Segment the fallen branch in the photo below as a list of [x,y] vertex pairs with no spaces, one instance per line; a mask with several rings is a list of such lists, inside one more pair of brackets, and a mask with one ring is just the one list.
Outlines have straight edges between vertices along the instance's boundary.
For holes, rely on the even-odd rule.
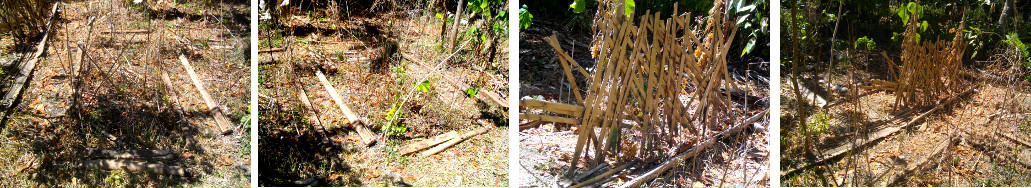
[[1011,161],[1015,163],[1019,164],[1026,168],[1031,169],[1031,163],[1021,161],[1010,156],[1002,155],[998,153],[1000,152],[994,151],[989,151],[988,145],[982,142],[978,141],[974,139],[964,139],[968,144],[970,146],[994,158],[998,159]]
[[87,148],[85,151],[85,157],[93,159],[132,159],[155,160],[171,160],[177,158],[174,152],[167,150],[117,150],[105,149]]
[[[493,91],[482,88],[478,88],[477,93],[483,95],[475,95],[485,100],[493,102],[501,107],[508,108],[508,103],[506,99],[497,93]],[[441,74],[441,78],[445,81],[449,83],[453,86],[459,91],[464,93],[464,89],[472,88],[471,86],[465,83],[460,81],[449,74]],[[402,57],[412,62],[415,62],[417,66],[425,68],[427,67],[421,62],[408,57],[402,53]],[[484,95],[487,98],[483,98]]]
[[368,129],[362,121],[358,117],[344,102],[336,90],[321,71],[316,70],[316,74],[318,78],[329,94],[330,96],[339,107],[344,115],[348,119],[349,124],[353,126],[356,130],[361,138],[361,141],[363,145],[367,146],[375,143],[376,139],[372,131]]
[[115,159],[108,160],[91,160],[80,162],[73,167],[83,169],[97,168],[105,170],[116,170],[120,169],[133,172],[150,172],[163,175],[168,175],[190,177],[192,173],[181,167],[177,166],[170,166],[159,163],[152,163]]
[[[752,123],[740,123],[729,129],[724,131],[686,151],[673,157],[672,159],[661,164],[657,167],[647,172],[643,175],[635,178],[620,186],[621,188],[634,187],[640,187],[642,183],[649,181],[675,166],[683,164],[686,159],[696,156],[709,147],[715,144],[719,140],[726,138],[739,132],[750,125]],[[764,117],[769,113],[769,109],[766,110],[748,119],[758,119]]]
[[421,150],[425,149],[429,147],[434,146],[446,141],[451,140],[459,136],[457,132],[451,131],[445,134],[439,135],[411,144],[407,145],[400,150],[400,155],[405,155]]
[[453,146],[462,141],[477,135],[482,134],[487,132],[495,127],[492,125],[481,122],[481,124],[484,124],[484,127],[474,131],[468,132],[463,134],[459,137],[454,138],[447,142],[436,146],[436,147],[432,148],[421,153],[420,156],[423,157],[429,156],[440,152],[452,146]]
[[973,87],[957,95],[950,98],[946,101],[923,113],[901,126],[885,128],[874,132],[872,136],[867,138],[857,138],[855,148],[849,148],[850,144],[845,144],[818,155],[818,162],[811,163],[795,169],[791,169],[782,173],[782,176],[789,176],[802,171],[802,170],[814,167],[825,163],[840,157],[846,153],[855,152],[875,143],[886,137],[893,135],[899,131],[915,124],[928,116],[950,104],[956,102],[959,98],[977,91]]
[[218,125],[218,131],[223,135],[227,134],[232,133],[232,123],[225,116],[220,108],[220,105],[215,102],[205,88],[199,77],[192,67],[187,59],[184,55],[180,55],[179,58],[180,61],[197,90],[200,94],[208,109],[212,115]]

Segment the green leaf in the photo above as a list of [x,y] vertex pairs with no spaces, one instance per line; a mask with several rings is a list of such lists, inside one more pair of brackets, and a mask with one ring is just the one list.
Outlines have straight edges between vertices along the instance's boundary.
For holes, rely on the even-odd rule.
[[751,52],[753,49],[756,42],[756,40],[755,38],[751,38],[749,42],[746,45],[742,51],[741,55],[740,56],[742,57],[747,54]]
[[920,31],[922,32],[926,31],[928,26],[928,22],[927,21],[923,21],[920,26]]
[[634,14],[635,8],[636,8],[634,0],[625,0],[625,13],[628,18],[631,18]]
[[570,3],[570,8],[574,10],[572,11],[575,13],[581,13],[584,11],[586,3],[585,0],[574,0],[574,1],[571,5]]
[[430,89],[431,86],[429,81],[427,80],[428,81],[424,81],[417,86],[417,90],[424,93],[428,93]]
[[475,87],[471,87],[466,89],[465,92],[470,98],[476,98],[474,97],[478,94],[478,90]]

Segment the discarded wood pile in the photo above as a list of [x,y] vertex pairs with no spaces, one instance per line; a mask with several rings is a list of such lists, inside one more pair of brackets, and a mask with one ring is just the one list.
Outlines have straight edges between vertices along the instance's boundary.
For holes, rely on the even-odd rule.
[[[713,145],[717,139],[732,135],[767,116],[767,110],[734,124],[735,117],[745,116],[736,108],[729,93],[721,92],[721,88],[740,90],[728,73],[726,56],[736,32],[735,22],[724,16],[724,3],[717,1],[704,25],[691,27],[691,15],[675,15],[668,19],[660,19],[660,13],[646,12],[637,25],[624,14],[624,5],[619,1],[602,1],[595,17],[593,29],[595,35],[591,51],[597,63],[591,73],[587,71],[562,49],[554,35],[545,40],[555,49],[568,82],[574,88],[578,88],[574,75],[578,73],[588,79],[588,91],[572,90],[578,104],[565,104],[531,100],[520,100],[520,106],[548,111],[568,117],[520,113],[520,119],[579,124],[578,138],[566,177],[573,177],[581,156],[594,158],[590,166],[603,165],[607,155],[618,156],[615,163],[661,158],[670,160],[623,186],[635,187],[654,178],[676,165]],[[614,168],[601,176],[610,176],[622,168]],[[666,155],[659,155],[655,150],[676,151]],[[600,179],[594,178],[583,183],[592,183]]]
[[[932,104],[935,100],[950,96],[960,91],[961,86],[962,60],[966,45],[963,41],[963,36],[962,32],[966,22],[961,20],[954,37],[951,41],[945,40],[922,42],[917,31],[922,27],[918,19],[918,14],[911,14],[908,24],[904,33],[905,38],[902,44],[901,68],[882,51],[882,55],[890,65],[891,75],[895,76],[895,81],[870,80],[871,86],[862,86],[862,88],[875,90],[894,91],[896,96],[895,106],[924,106]],[[898,70],[893,69],[898,66]]]

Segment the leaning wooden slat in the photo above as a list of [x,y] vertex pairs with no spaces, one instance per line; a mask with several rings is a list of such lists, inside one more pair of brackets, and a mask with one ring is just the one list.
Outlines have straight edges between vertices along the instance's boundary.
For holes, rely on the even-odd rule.
[[328,80],[324,74],[320,71],[316,69],[316,75],[331,97],[341,110],[346,118],[348,119],[350,124],[356,129],[361,139],[362,144],[367,146],[372,144],[377,140],[371,130],[369,130],[361,120],[344,102],[340,97],[337,91]]
[[220,105],[215,102],[212,99],[210,95],[205,88],[199,77],[192,67],[187,59],[184,55],[180,55],[179,58],[180,62],[183,66],[192,82],[195,87],[200,94],[208,109],[213,116],[215,120],[218,125],[218,131],[222,134],[228,134],[232,132],[232,123],[225,116],[220,108]]
[[[719,140],[726,138],[735,134],[747,127],[750,127],[751,123],[746,124],[742,123],[743,124],[738,124],[724,131],[686,151],[661,164],[657,167],[647,172],[643,175],[635,178],[620,186],[621,188],[634,187],[640,187],[642,183],[649,181],[660,175],[664,172],[678,165],[683,164],[686,159],[696,156],[709,147],[715,144]],[[749,118],[749,120],[763,118],[768,114],[769,110],[768,109]],[[746,120],[745,122],[750,122]]]
[[[570,74],[570,70],[569,66],[564,58],[560,58],[560,63],[565,73],[567,80],[572,87],[571,89],[576,99],[579,104],[584,104],[584,99],[581,94],[579,87],[578,88],[577,83],[572,74]],[[555,50],[558,54],[563,54],[565,53],[560,46],[555,35],[553,35],[550,37],[545,39]]]
[[578,124],[582,121],[576,119],[560,117],[532,114],[524,113],[520,113],[519,116],[520,119],[535,120],[540,121],[544,121],[560,123],[565,123],[574,125]]
[[84,150],[86,158],[97,159],[132,159],[155,160],[170,160],[178,158],[173,151],[167,150],[124,150],[106,149],[88,148]]
[[106,160],[91,160],[79,162],[73,167],[80,169],[89,169],[96,168],[106,170],[117,170],[119,169],[134,172],[149,172],[157,174],[187,177],[192,176],[190,172],[186,169],[178,166],[170,166],[159,163],[151,163],[117,159],[110,159]]
[[417,142],[404,146],[400,151],[400,155],[406,155],[426,148],[437,145],[441,143],[446,141],[451,140],[459,136],[457,132],[451,131],[445,134],[439,135]]

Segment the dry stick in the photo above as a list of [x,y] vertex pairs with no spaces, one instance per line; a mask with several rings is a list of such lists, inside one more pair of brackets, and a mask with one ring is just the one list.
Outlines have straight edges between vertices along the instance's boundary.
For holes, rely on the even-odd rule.
[[437,145],[446,141],[451,140],[459,136],[457,132],[451,131],[445,134],[439,135],[411,144],[404,146],[400,151],[400,155],[405,155],[433,146]]
[[259,50],[259,53],[264,53],[279,52],[284,51],[287,49],[285,48],[281,48],[282,47],[278,48],[262,49]]
[[889,178],[889,180],[881,183],[878,187],[897,186],[902,183],[906,177],[913,175],[919,170],[923,169],[927,167],[929,161],[933,161],[931,159],[937,158],[942,155],[945,150],[949,148],[957,141],[958,141],[958,137],[952,137],[948,139],[940,142],[933,152],[918,160],[912,163],[908,164],[906,169],[902,174],[898,174]]
[[18,77],[15,78],[11,88],[0,103],[5,108],[11,109],[12,106],[17,99],[21,94],[24,88],[28,86],[27,80],[35,70],[35,68],[40,57],[46,50],[50,32],[51,24],[59,3],[55,3],[51,11],[51,16],[47,23],[47,28],[40,42],[36,48],[37,50],[29,61],[22,66],[18,73]]
[[819,160],[817,162],[811,163],[799,168],[789,170],[782,173],[782,176],[789,176],[802,171],[802,170],[814,167],[839,157],[846,153],[855,152],[852,150],[861,150],[870,145],[886,137],[893,135],[899,131],[907,128],[913,125],[939,110],[955,102],[960,98],[976,91],[974,86],[957,95],[950,98],[946,101],[925,112],[899,127],[890,127],[879,130],[872,135],[872,138],[860,138],[859,140],[860,144],[858,144],[854,147],[850,148],[849,145],[842,145],[823,153],[818,156]]
[[577,188],[586,186],[594,183],[600,180],[607,178],[616,173],[621,171],[630,166],[636,164],[636,160],[635,162],[629,162],[622,165],[618,167],[612,169],[600,175],[593,178],[572,186],[568,188]]
[[135,172],[150,172],[163,175],[184,176],[191,176],[191,173],[187,169],[177,166],[170,166],[159,163],[151,163],[117,159],[111,159],[107,160],[91,160],[80,162],[74,166],[74,168],[85,169],[97,168],[105,170],[116,170],[120,169]]
[[339,107],[348,120],[350,124],[354,126],[358,133],[361,138],[361,141],[363,145],[367,146],[375,143],[376,139],[372,131],[368,129],[358,116],[345,104],[336,90],[321,71],[316,70],[316,74],[318,78],[329,94],[330,96]]
[[1031,143],[1028,142],[1024,140],[1018,138],[1007,133],[997,132],[996,134],[1009,140],[1013,142],[1017,143],[1026,147],[1031,147]]
[[215,103],[212,99],[210,95],[205,88],[199,77],[184,55],[180,55],[179,58],[180,62],[183,66],[195,87],[200,94],[208,109],[212,113],[213,117],[218,125],[218,130],[222,135],[228,134],[233,132],[232,128],[232,124],[225,116],[217,103]]
[[[504,108],[509,108],[508,104],[507,99],[505,99],[495,92],[490,90],[485,89],[481,87],[476,92],[483,95],[476,95],[483,100],[493,102]],[[460,81],[449,74],[441,74],[441,78],[449,83],[460,91],[465,91],[461,89],[473,88],[471,86],[465,83]],[[402,57],[409,61],[414,62],[420,67],[424,67],[421,61],[417,61],[402,54]],[[482,97],[486,95],[486,98]]]
[[432,148],[421,153],[420,156],[423,157],[429,156],[440,152],[464,140],[480,134],[485,133],[495,127],[492,125],[484,125],[486,126],[480,129],[463,134],[459,137],[454,138],[447,142],[436,146],[436,147]]
[[1026,168],[1031,169],[1031,163],[1026,162],[1022,161],[1019,160],[1010,156],[1002,155],[995,151],[989,151],[988,146],[987,144],[973,139],[963,139],[967,142],[967,145],[971,146],[971,147],[981,151],[987,154],[991,157],[999,159],[1012,161],[1021,165],[1025,167]]
[[85,149],[85,158],[98,159],[132,159],[155,160],[170,160],[178,158],[173,151],[167,150],[120,150],[104,149],[89,148]]
[[307,116],[312,117],[309,121],[310,124],[315,125],[315,124],[319,125],[322,130],[325,131],[325,126],[322,121],[317,111],[313,105],[310,101],[304,88],[299,84],[294,83],[293,85],[297,88],[298,92],[298,97],[305,109]]
[[709,147],[715,144],[719,140],[723,139],[739,132],[750,125],[752,123],[764,117],[769,113],[769,109],[764,111],[753,116],[741,123],[712,137],[690,149],[661,164],[657,167],[647,172],[643,175],[633,179],[626,183],[620,186],[621,188],[634,187],[640,187],[642,183],[653,179],[673,167],[682,164],[688,158],[696,156]]

